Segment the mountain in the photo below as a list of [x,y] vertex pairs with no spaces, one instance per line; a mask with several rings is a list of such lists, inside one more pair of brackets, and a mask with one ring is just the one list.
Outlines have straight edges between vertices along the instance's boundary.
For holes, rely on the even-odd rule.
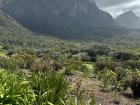
[[15,36],[19,37],[18,36],[20,37],[24,35],[25,36],[27,36],[32,33],[30,31],[26,29],[22,26],[20,24],[7,14],[5,13],[1,10],[0,11],[0,34],[1,38],[3,34],[3,36],[6,35],[10,35],[14,37]]
[[11,45],[13,44],[18,45],[22,43],[24,39],[25,40],[30,39],[30,36],[33,35],[33,32],[32,32],[20,25],[20,24],[7,14],[5,13],[1,10],[0,11],[0,44],[2,44],[7,45],[7,44]]
[[140,17],[136,16],[137,15],[133,12],[131,11],[127,11],[129,12],[126,12],[117,17],[115,20],[119,25],[127,28],[134,29],[140,29]]
[[[53,36],[70,38],[73,37],[81,38],[81,34],[83,36],[92,36],[97,35],[95,36],[104,35],[108,35],[114,33],[118,33],[119,28],[116,25],[111,15],[99,9],[96,5],[93,0],[0,0],[1,1],[0,6],[1,9],[12,17],[21,24],[26,27],[34,31],[49,34]],[[119,31],[120,32],[123,30]]]
[[31,50],[32,47],[33,50],[40,49],[47,49],[47,51],[50,47],[51,49],[55,48],[55,46],[60,44],[64,41],[59,40],[59,39],[47,36],[44,36],[40,34],[35,33],[27,29],[21,25],[15,20],[7,14],[1,10],[0,11],[0,45],[6,46],[15,47],[15,46],[20,48],[21,49],[26,49]]

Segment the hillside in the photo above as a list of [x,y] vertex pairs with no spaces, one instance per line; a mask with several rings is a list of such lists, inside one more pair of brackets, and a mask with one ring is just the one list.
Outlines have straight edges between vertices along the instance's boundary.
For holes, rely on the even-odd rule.
[[[109,14],[99,9],[93,1],[94,0],[0,0],[0,105],[140,105],[140,31],[135,28],[136,25],[132,23],[137,20],[138,17],[132,12],[126,13],[118,18],[124,17],[124,21],[127,21],[128,25],[133,25],[132,29],[129,27],[118,24]],[[111,3],[118,5],[118,1],[116,2],[112,0],[105,0],[107,4]],[[126,4],[121,1],[123,6]],[[115,13],[119,12],[119,8]],[[128,22],[128,18],[132,18]],[[103,3],[102,0],[99,1]]]
[[140,29],[140,17],[136,16],[137,15],[133,12],[131,11],[127,11],[129,12],[126,12],[117,17],[115,20],[119,25],[127,28],[134,29]]
[[54,0],[15,0],[11,1],[7,0],[1,0],[1,6],[2,10],[9,14],[12,17],[21,24],[26,27],[34,31],[49,34],[47,35],[55,36],[61,38],[68,38],[66,39],[75,38],[81,38],[97,36],[106,37],[106,35],[119,34],[119,33],[126,32],[126,30],[121,28],[117,26],[116,25],[111,15],[99,9],[94,2],[95,1],[89,0],[60,0],[62,1]]
[[0,9],[0,33],[1,41],[3,41],[3,43],[7,43],[8,41],[9,40],[14,41],[12,43],[17,40],[18,41],[30,36],[30,35],[33,33],[23,27],[19,24],[12,18],[8,15],[2,11]]
[[2,11],[0,9],[0,45],[8,46],[13,47],[19,47],[23,49],[32,49],[30,48],[35,49],[47,49],[51,47],[49,46],[54,46],[59,45],[57,44],[62,42],[58,39],[46,36],[44,37],[43,35],[35,33],[27,29],[21,25],[11,17]]

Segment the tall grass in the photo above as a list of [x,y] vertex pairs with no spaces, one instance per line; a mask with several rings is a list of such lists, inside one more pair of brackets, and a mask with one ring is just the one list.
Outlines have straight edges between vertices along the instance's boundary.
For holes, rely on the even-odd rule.
[[[62,75],[56,73],[48,72],[36,72],[32,73],[31,77],[28,77],[28,79],[18,74],[18,72],[13,74],[3,69],[0,69],[0,104],[3,105],[85,105],[85,104],[81,103],[82,98],[79,98],[79,95],[72,97],[67,93],[68,91],[70,82]],[[87,100],[86,105],[90,105],[94,105],[94,101],[93,98],[88,101]]]
[[69,82],[61,75],[58,75],[53,73],[49,73],[45,72],[45,73],[40,72],[38,73],[33,73],[32,79],[31,81],[31,85],[33,89],[35,92],[36,96],[36,100],[35,105],[48,105],[48,103],[51,103],[55,105],[62,105],[62,101],[60,100],[66,101],[66,98],[65,98],[67,90],[69,86]]
[[24,80],[13,74],[11,74],[6,71],[2,69],[0,69],[0,104],[3,105],[32,105],[35,100],[35,95],[31,88],[30,89],[29,82]]

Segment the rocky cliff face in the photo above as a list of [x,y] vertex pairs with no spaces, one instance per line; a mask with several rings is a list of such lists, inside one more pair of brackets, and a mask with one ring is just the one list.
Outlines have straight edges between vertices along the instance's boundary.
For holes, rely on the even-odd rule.
[[117,17],[115,20],[119,25],[127,28],[134,29],[140,29],[140,18],[135,15],[136,14],[131,11],[127,11],[129,12],[126,12]]

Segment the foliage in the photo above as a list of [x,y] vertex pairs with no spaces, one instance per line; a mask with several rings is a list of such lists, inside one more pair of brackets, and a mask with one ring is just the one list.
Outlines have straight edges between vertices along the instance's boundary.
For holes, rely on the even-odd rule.
[[113,61],[109,58],[101,58],[100,60],[99,58],[95,64],[95,69],[98,71],[103,71],[103,69],[108,68],[112,70],[115,70],[116,66],[117,68],[117,63]]
[[128,81],[129,83],[129,85],[133,92],[133,96],[137,98],[139,98],[140,96],[140,89],[139,91],[140,85],[140,71],[137,70],[137,71],[133,73],[133,74]]
[[129,85],[128,84],[128,80],[131,76],[133,72],[132,71],[131,69],[116,68],[115,71],[113,71],[107,68],[106,68],[101,72],[99,73],[101,73],[100,77],[102,81],[101,85],[99,86],[103,89],[101,90],[109,91],[113,90],[114,91],[123,91],[127,89]]
[[7,104],[10,105],[32,105],[35,100],[35,96],[34,91],[30,88],[29,83],[29,81],[27,81],[17,76],[18,75],[8,73],[6,70],[0,69],[0,103],[3,105]]
[[102,83],[100,86],[101,87],[103,91],[107,91],[112,89],[114,87],[112,87],[115,82],[117,82],[117,74],[111,70],[107,68],[105,68],[102,73],[101,77]]
[[[76,98],[70,97],[70,101],[68,105],[83,105],[82,101],[81,103],[77,103],[80,101]],[[95,100],[93,95],[90,100],[89,98],[88,102],[87,100],[84,105],[94,105],[96,103],[94,102]],[[65,105],[65,104],[64,103],[64,105]]]
[[119,60],[124,61],[134,59],[135,55],[133,53],[127,52],[116,52],[118,53],[114,53],[113,57],[115,57],[113,58]]
[[[80,94],[76,96],[67,98],[69,94],[67,94],[67,90],[68,92],[70,82],[62,76],[62,75],[50,72],[34,72],[31,77],[28,78],[28,79],[22,76],[17,72],[16,72],[13,74],[3,69],[0,69],[0,101],[2,105],[78,105],[76,104],[82,105],[82,97],[79,96],[83,94]],[[86,103],[86,105],[94,105],[94,96],[92,96]],[[79,93],[82,93],[80,90]],[[78,100],[76,102],[75,98],[76,99]],[[80,98],[77,99],[77,96],[78,97]],[[32,81],[29,81],[30,80]]]
[[117,81],[115,85],[114,83],[114,89],[118,91],[122,91],[127,89],[128,87],[128,83],[127,82],[128,80],[132,74],[133,73],[131,69],[126,69],[128,68],[125,69],[120,67],[115,69],[115,73],[117,74]]
[[34,57],[30,55],[26,54],[14,54],[16,55],[12,55],[11,57],[0,57],[0,66],[3,68],[13,71],[20,68],[26,68],[27,69],[28,67],[29,69],[34,59]]
[[[0,104],[15,105],[78,105],[94,105],[94,95],[91,95],[91,99],[86,102],[82,96],[82,91],[78,90],[78,94],[74,95],[67,93],[70,82],[63,76],[68,76],[75,75],[75,71],[82,72],[84,76],[88,78],[90,74],[92,74],[97,77],[101,80],[101,89],[105,91],[125,91],[129,87],[132,89],[134,97],[140,97],[140,77],[139,73],[140,67],[140,47],[140,36],[135,34],[122,36],[112,37],[108,39],[98,41],[97,39],[93,40],[85,41],[68,41],[62,40],[55,38],[42,35],[38,33],[34,33],[24,28],[0,10],[0,68],[3,68],[7,70],[0,69]],[[56,74],[61,71],[58,70],[64,70],[66,75]],[[19,70],[23,71],[28,74],[28,76],[18,72]],[[91,65],[95,65],[94,69]],[[77,58],[78,59],[72,59]]]
[[62,75],[58,75],[53,73],[41,72],[36,73],[38,74],[34,73],[33,73],[31,81],[31,85],[33,89],[35,92],[36,96],[36,100],[35,105],[48,105],[48,102],[53,104],[56,105],[61,105],[61,100],[66,101],[65,97],[69,84],[70,83],[66,80],[65,79]]
[[80,61],[74,60],[73,59],[69,60],[67,63],[66,61],[65,68],[65,74],[68,75],[72,75],[74,71],[80,71],[82,68],[82,62]]
[[129,60],[131,61],[127,61],[122,64],[124,67],[134,69],[140,69],[140,61],[138,60]]

